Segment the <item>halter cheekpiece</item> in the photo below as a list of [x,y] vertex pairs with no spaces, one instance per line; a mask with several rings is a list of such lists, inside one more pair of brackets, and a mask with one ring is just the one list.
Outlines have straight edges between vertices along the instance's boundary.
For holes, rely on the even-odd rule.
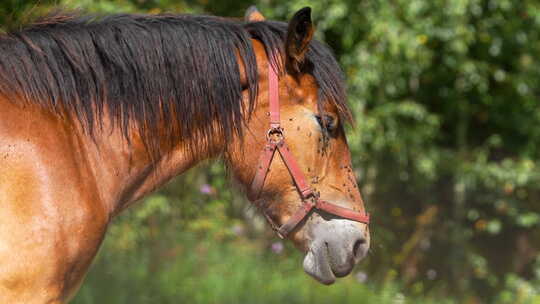
[[268,66],[269,88],[269,106],[270,128],[266,135],[267,141],[259,159],[256,173],[251,185],[249,193],[249,197],[252,201],[258,199],[261,192],[272,161],[276,151],[277,150],[286,166],[302,199],[302,205],[283,225],[279,226],[266,214],[265,215],[271,226],[277,233],[279,237],[284,238],[314,209],[322,210],[328,213],[343,218],[363,223],[368,224],[370,219],[367,213],[363,214],[357,211],[342,207],[320,199],[319,195],[315,193],[307,182],[305,177],[296,160],[290,151],[285,141],[283,130],[280,125],[279,82],[278,74],[273,66],[269,62]]

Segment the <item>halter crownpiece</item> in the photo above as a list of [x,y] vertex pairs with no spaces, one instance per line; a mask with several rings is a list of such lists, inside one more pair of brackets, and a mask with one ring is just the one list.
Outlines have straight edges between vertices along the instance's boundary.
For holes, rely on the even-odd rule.
[[357,211],[342,207],[320,199],[319,195],[312,190],[311,186],[307,183],[304,175],[286,143],[280,123],[279,84],[279,80],[278,75],[274,68],[269,62],[268,66],[269,88],[269,106],[270,128],[267,134],[267,141],[260,156],[255,176],[252,182],[250,190],[248,194],[250,200],[253,201],[259,198],[262,189],[276,150],[278,151],[290,174],[299,193],[302,200],[302,206],[281,226],[277,225],[266,213],[264,214],[272,227],[277,233],[280,238],[285,238],[304,218],[308,216],[313,209],[321,210],[339,217],[363,223],[369,224],[370,219],[367,213],[363,214]]

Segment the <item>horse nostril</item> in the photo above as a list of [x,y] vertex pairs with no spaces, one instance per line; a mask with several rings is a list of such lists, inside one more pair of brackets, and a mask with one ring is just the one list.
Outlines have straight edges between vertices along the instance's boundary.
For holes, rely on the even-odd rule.
[[363,246],[366,242],[367,241],[363,238],[360,238],[354,243],[353,248],[353,254],[356,258],[357,257],[361,254],[364,254],[363,250]]

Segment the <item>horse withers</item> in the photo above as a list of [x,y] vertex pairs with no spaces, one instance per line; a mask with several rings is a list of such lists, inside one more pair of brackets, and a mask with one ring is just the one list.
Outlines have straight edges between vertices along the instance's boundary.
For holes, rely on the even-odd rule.
[[117,15],[97,17],[58,13],[45,17],[19,30],[0,34],[0,226],[0,303],[63,303],[68,301],[80,285],[112,219],[124,209],[176,176],[208,158],[222,158],[253,201],[281,236],[291,239],[305,253],[304,270],[322,283],[329,284],[350,272],[355,264],[365,256],[369,247],[368,220],[352,169],[343,125],[352,120],[347,104],[342,72],[328,48],[312,38],[314,31],[308,7],[295,14],[288,24],[266,20],[255,8],[248,11],[245,22],[206,16],[170,15]]

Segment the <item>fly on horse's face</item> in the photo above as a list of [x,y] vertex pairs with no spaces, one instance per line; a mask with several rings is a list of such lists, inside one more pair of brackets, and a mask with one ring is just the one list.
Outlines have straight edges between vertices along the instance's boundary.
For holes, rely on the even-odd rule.
[[[285,53],[283,73],[279,75],[279,79],[275,88],[270,84],[271,64],[263,46],[259,42],[254,41],[258,67],[259,87],[255,111],[247,124],[246,137],[241,141],[233,141],[229,150],[229,162],[237,178],[246,186],[248,195],[266,216],[277,231],[292,239],[298,248],[306,252],[304,270],[321,282],[327,284],[333,283],[336,277],[341,277],[350,273],[354,265],[364,257],[369,249],[370,237],[362,199],[352,170],[349,150],[337,106],[330,100],[320,100],[319,87],[314,76],[302,68],[314,30],[311,21],[309,8],[298,11],[289,24],[287,38],[284,46]],[[269,152],[274,154],[271,162],[265,161],[265,153],[260,156],[259,151],[273,141],[279,142],[283,140],[290,150],[289,156],[284,156],[281,150]],[[271,103],[272,89],[277,92],[278,107],[273,107],[279,115],[280,131],[274,132],[275,126],[269,128],[269,122],[274,120]],[[319,199],[338,206],[345,213],[333,212],[334,208],[315,208],[304,211],[303,207]],[[252,8],[247,15],[248,21],[261,21],[265,18]],[[304,197],[300,184],[305,183],[313,193]],[[299,170],[291,170],[289,162],[296,162]],[[257,177],[257,169],[264,172]],[[267,133],[271,133],[269,141]],[[295,174],[300,176],[297,181]]]

